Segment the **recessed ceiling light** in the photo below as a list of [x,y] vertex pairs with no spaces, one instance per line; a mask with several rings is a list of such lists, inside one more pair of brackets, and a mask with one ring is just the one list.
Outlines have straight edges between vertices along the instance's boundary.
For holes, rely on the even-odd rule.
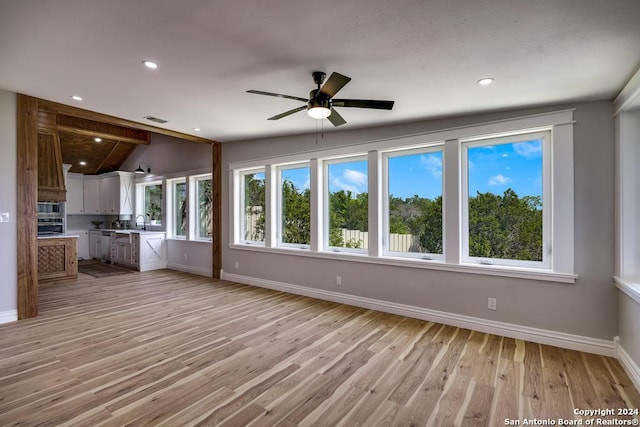
[[491,84],[494,80],[495,79],[488,77],[490,78],[483,78],[477,81],[478,84],[483,85],[487,85]]
[[158,67],[158,65],[154,62],[149,60],[145,60],[141,62],[148,68],[153,69],[157,69]]
[[85,166],[86,164],[86,162],[84,161],[80,161],[79,164],[81,166]]
[[101,138],[97,137],[95,137],[94,140],[96,142],[101,142],[102,140]]
[[83,98],[77,95],[74,95],[70,97],[72,98],[72,99],[76,101],[82,101]]
[[201,131],[201,129],[196,127],[196,128],[193,129],[194,131],[199,132]]

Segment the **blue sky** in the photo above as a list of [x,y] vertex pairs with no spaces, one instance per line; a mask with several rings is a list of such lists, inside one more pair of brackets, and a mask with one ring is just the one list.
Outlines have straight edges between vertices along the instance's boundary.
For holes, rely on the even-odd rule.
[[[469,170],[469,193],[472,197],[478,192],[489,192],[502,195],[506,189],[511,188],[520,196],[531,195],[542,195],[542,142],[538,140],[468,148]],[[441,151],[389,157],[389,191],[393,196],[405,199],[415,195],[433,199],[442,193],[442,156]],[[331,192],[343,190],[357,194],[368,191],[367,174],[367,160],[329,164],[329,187]],[[283,170],[283,178],[291,180],[299,190],[309,188],[310,176],[308,167]]]

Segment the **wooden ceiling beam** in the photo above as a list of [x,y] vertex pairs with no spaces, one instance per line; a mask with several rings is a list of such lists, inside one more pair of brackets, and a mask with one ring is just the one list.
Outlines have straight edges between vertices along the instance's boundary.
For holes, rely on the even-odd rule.
[[103,132],[89,130],[79,129],[74,127],[62,125],[57,125],[56,128],[58,131],[70,133],[77,135],[93,138],[97,137],[110,140],[121,142],[125,142],[135,144],[145,145],[149,145],[151,142],[147,139],[140,139],[123,136],[120,136]]
[[46,100],[37,99],[39,108],[46,109],[59,113],[115,125],[152,132],[194,142],[210,144],[221,143],[218,141],[204,138],[184,133],[158,127],[146,124],[86,110]]

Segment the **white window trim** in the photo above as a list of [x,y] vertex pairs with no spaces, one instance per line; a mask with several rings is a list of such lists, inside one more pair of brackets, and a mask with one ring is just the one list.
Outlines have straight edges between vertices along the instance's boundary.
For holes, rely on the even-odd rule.
[[208,242],[212,242],[212,237],[202,237],[199,235],[200,225],[200,220],[199,215],[200,213],[198,187],[199,189],[199,182],[205,180],[213,180],[213,176],[212,173],[205,173],[203,174],[191,175],[187,177],[188,216],[187,215],[189,240],[193,241]]
[[189,233],[189,219],[187,214],[187,232],[183,235],[178,235],[175,231],[177,220],[176,207],[177,197],[175,189],[176,184],[181,183],[185,183],[187,186],[187,198],[189,193],[189,185],[185,177],[179,178],[166,179],[166,202],[165,207],[170,207],[170,209],[165,209],[166,229],[167,237],[176,240],[186,240]]
[[[275,242],[277,247],[304,250],[309,250],[312,244],[286,243],[282,241],[283,230],[282,229],[283,222],[282,213],[282,171],[286,170],[304,168],[309,168],[310,173],[311,175],[311,165],[309,161],[298,163],[289,163],[276,166],[275,174],[276,176],[276,203],[277,207],[275,219],[276,219],[276,237]],[[311,200],[314,199],[313,189],[311,189]],[[312,234],[311,238],[313,238],[313,231]]]
[[[398,258],[404,258],[420,260],[428,260],[443,261],[445,257],[445,252],[444,221],[446,217],[444,202],[444,178],[445,174],[444,151],[444,141],[437,144],[431,144],[423,147],[398,150],[386,151],[382,153],[383,164],[382,183],[382,226],[383,234],[382,236],[383,256]],[[391,251],[389,247],[390,234],[389,213],[389,158],[420,154],[427,154],[429,153],[441,153],[443,160],[442,194],[443,198],[443,254],[428,253]]]
[[[265,241],[259,241],[247,239],[245,238],[246,224],[245,186],[246,175],[253,175],[259,173],[263,173],[265,176],[265,194],[267,191],[266,176],[266,172],[265,168],[255,168],[248,170],[238,171],[236,176],[239,184],[238,187],[238,207],[236,211],[241,213],[238,219],[237,241],[244,244],[265,245]],[[265,240],[266,238],[266,217],[265,219]],[[266,204],[266,193],[265,195],[265,206]]]
[[[147,180],[136,182],[135,187],[136,191],[135,198],[135,208],[134,212],[135,216],[134,221],[136,228],[145,225],[149,228],[149,226],[156,227],[156,225],[151,226],[150,222],[150,218],[147,217],[144,204],[145,188],[149,186],[161,185],[163,190],[163,214],[158,227],[164,226],[166,222],[166,186],[163,179],[156,179],[152,180]],[[143,216],[143,222],[138,222],[138,216]]]
[[[573,192],[573,109],[484,123],[350,145],[318,151],[301,152],[284,156],[229,163],[230,189],[230,225],[231,229],[229,247],[235,249],[258,251],[409,267],[570,283],[577,279],[574,269]],[[520,266],[466,264],[462,262],[462,252],[460,141],[514,134],[544,129],[552,129],[551,160],[550,164],[553,205],[551,216],[552,246],[552,261],[549,269],[531,268]],[[382,205],[382,153],[413,148],[425,148],[438,144],[445,140],[443,156],[443,243],[444,261],[394,257],[382,253],[381,241],[383,216]],[[323,251],[320,242],[323,218],[322,183],[322,160],[342,157],[367,150],[369,161],[369,254],[338,253]],[[310,166],[311,184],[311,245],[307,246],[279,244],[281,209],[280,169],[286,168]],[[265,245],[242,244],[238,233],[239,171],[264,167],[266,179]]]
[[[322,205],[323,217],[322,238],[323,245],[322,246],[325,251],[339,253],[344,253],[367,254],[369,250],[362,248],[351,248],[335,246],[330,246],[330,234],[329,191],[330,186],[329,177],[329,166],[344,163],[358,162],[362,161],[367,162],[367,171],[369,171],[367,154],[354,155],[347,157],[341,157],[325,159],[322,162],[322,169],[323,177],[321,191],[323,201]],[[368,182],[367,184],[367,192],[368,190]]]
[[[553,212],[551,188],[551,159],[552,135],[551,128],[533,130],[529,132],[519,131],[513,134],[469,139],[460,141],[461,161],[461,187],[462,191],[460,199],[461,205],[462,230],[461,234],[462,250],[462,263],[471,264],[494,265],[529,268],[537,268],[551,271],[552,266],[551,241],[551,213]],[[474,257],[469,255],[469,229],[468,216],[469,212],[468,167],[468,149],[490,145],[498,145],[528,141],[535,139],[543,139],[542,146],[543,216],[543,245],[542,250],[543,258],[542,262],[506,259]]]

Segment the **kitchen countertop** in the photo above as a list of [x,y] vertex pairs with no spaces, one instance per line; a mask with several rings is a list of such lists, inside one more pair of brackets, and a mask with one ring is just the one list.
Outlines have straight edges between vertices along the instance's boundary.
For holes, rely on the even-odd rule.
[[166,233],[165,231],[161,230],[153,230],[131,229],[91,229],[88,231],[90,231],[113,232],[125,234],[136,233],[142,234],[159,233]]
[[41,239],[51,239],[70,238],[79,238],[79,235],[75,234],[62,234],[60,235],[48,235],[40,236],[36,237],[40,240]]

